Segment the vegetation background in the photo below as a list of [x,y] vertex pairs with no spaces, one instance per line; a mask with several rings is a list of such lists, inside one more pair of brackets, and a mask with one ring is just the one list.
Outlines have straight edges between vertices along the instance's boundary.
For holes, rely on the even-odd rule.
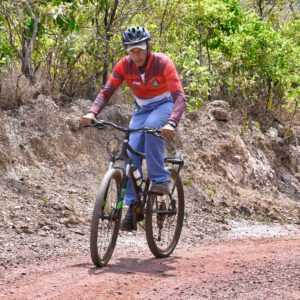
[[[0,109],[12,109],[36,98],[40,94],[50,95],[58,104],[63,105],[78,98],[93,99],[104,85],[115,63],[125,54],[121,42],[121,33],[127,28],[134,25],[141,25],[146,27],[152,35],[152,50],[168,54],[175,62],[185,90],[189,110],[200,109],[205,102],[220,99],[225,100],[234,108],[242,110],[246,122],[251,117],[258,121],[262,129],[267,128],[275,118],[288,120],[292,126],[300,106],[300,35],[299,2],[295,0],[130,0],[54,0],[50,1],[38,0],[0,0]],[[127,103],[133,100],[130,92],[124,86],[118,94],[118,101]]]

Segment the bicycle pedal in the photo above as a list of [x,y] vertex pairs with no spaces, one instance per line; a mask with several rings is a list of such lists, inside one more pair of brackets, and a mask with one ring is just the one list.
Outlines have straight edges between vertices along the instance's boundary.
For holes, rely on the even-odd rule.
[[160,196],[167,195],[165,193],[156,191],[151,191],[150,193]]

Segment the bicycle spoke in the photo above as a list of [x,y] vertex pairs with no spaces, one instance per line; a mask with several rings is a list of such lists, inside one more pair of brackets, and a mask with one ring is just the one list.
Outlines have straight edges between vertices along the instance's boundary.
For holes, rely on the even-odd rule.
[[91,238],[90,242],[91,246],[91,254],[94,264],[98,266],[104,266],[110,258],[114,249],[119,229],[120,219],[116,220],[114,218],[120,191],[121,175],[119,171],[113,169],[108,172],[101,185],[95,206],[93,215],[91,231]]
[[[149,196],[147,208],[146,231],[147,241],[150,249],[155,256],[160,257],[164,257],[170,255],[175,248],[179,238],[182,226],[184,207],[184,197],[182,184],[180,178],[178,179],[171,197],[168,195],[164,195],[150,194]],[[171,181],[175,180],[176,176],[176,172],[172,169],[171,174]]]
[[[177,217],[176,215],[172,215],[172,211],[171,200],[169,196],[163,195],[165,196],[155,196],[155,200],[153,204],[153,209],[158,212],[152,214],[152,220],[153,238],[157,241],[156,245],[165,252],[169,246],[172,242],[176,229],[177,221],[176,223]],[[168,206],[169,214],[165,213],[161,213],[158,211],[166,211]],[[176,198],[176,195],[172,196]]]

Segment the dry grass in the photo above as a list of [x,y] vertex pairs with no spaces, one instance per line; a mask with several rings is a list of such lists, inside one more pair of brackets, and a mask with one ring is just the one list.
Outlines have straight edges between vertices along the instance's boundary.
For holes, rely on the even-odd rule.
[[[39,70],[37,77],[37,82],[33,87],[22,73],[19,67],[14,67],[3,71],[5,72],[0,73],[0,109],[6,110],[9,109],[13,109],[26,104],[31,103],[41,94],[49,96],[60,106],[71,102],[75,99],[82,98],[88,98],[86,90],[89,86],[83,86],[79,84],[74,84],[73,87],[72,93],[63,93],[59,91],[59,84],[53,85],[47,79],[46,70]],[[127,90],[123,87],[119,88],[110,100],[109,105],[116,104],[124,104],[133,103],[133,99],[132,92]]]
[[0,76],[0,109],[11,109],[16,108],[22,105],[33,102],[34,98],[35,100],[39,94],[43,93],[48,89],[45,89],[46,83],[42,75],[38,75],[38,80],[36,84],[32,86],[27,79],[21,72],[20,68],[16,67],[13,67],[4,71]]

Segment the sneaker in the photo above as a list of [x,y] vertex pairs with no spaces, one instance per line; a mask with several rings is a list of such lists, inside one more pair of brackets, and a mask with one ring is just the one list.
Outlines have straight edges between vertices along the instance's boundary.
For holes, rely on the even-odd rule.
[[133,205],[131,204],[128,208],[128,209],[121,223],[120,228],[121,230],[126,231],[130,231],[134,230],[133,217],[132,211]]
[[161,194],[163,194],[168,195],[169,193],[169,184],[164,182],[162,183],[155,183],[157,184],[152,183],[152,185],[150,189],[150,192]]
[[136,214],[136,218],[137,222],[143,221],[144,219],[144,215],[142,214]]
[[[134,204],[131,204],[128,208],[128,209],[121,223],[120,228],[123,231],[132,231],[136,228],[134,228],[133,215],[133,208]],[[137,222],[144,220],[144,215],[142,214],[137,214],[136,217]]]

